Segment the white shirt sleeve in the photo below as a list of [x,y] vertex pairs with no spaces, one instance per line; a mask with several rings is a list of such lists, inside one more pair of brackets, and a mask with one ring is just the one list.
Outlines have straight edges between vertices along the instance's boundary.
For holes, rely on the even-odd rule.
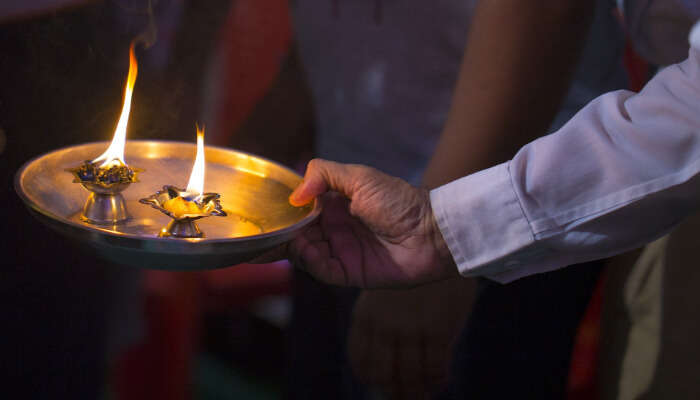
[[611,256],[639,246],[660,237],[700,206],[700,23],[691,34],[691,48],[688,60],[659,72],[638,95],[625,90],[609,93],[592,101],[558,131],[528,144],[510,161],[465,177],[431,191],[431,201],[438,224],[461,273],[466,276],[483,275],[503,283],[528,275],[552,270],[573,264]]

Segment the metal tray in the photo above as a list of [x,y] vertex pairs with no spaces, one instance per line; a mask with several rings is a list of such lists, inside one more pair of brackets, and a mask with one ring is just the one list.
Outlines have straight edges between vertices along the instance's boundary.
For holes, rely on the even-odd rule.
[[109,143],[105,142],[84,144],[60,149],[36,158],[26,163],[15,175],[15,189],[32,213],[44,223],[77,241],[79,245],[95,249],[100,256],[117,263],[152,269],[193,270],[220,268],[246,262],[267,251],[290,240],[305,226],[317,218],[320,212],[320,205],[317,201],[305,207],[293,207],[288,202],[288,196],[301,181],[301,177],[290,169],[260,157],[228,149],[207,146],[205,152],[206,162],[205,191],[220,193],[222,207],[228,216],[203,218],[197,223],[206,236],[202,238],[186,238],[158,237],[159,231],[171,221],[169,217],[138,201],[153,194],[167,184],[183,186],[187,183],[196,152],[196,144],[164,141],[127,141],[125,153],[127,164],[145,170],[139,176],[140,182],[131,184],[123,193],[130,218],[122,224],[109,226],[92,225],[80,219],[81,210],[89,194],[80,184],[72,183],[74,177],[64,169],[73,167],[102,153]]

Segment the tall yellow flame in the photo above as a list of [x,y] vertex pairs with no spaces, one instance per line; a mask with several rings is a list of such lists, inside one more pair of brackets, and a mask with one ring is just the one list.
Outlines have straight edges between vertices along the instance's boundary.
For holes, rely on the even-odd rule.
[[129,55],[130,59],[129,68],[124,94],[124,99],[122,111],[111,143],[107,150],[92,162],[104,161],[101,167],[105,167],[111,165],[116,165],[125,164],[124,157],[124,151],[126,136],[126,132],[130,111],[132,94],[138,71],[137,61],[134,52],[134,43],[132,42],[130,46]]
[[199,196],[204,192],[205,161],[204,150],[204,128],[200,129],[197,125],[197,150],[194,164],[186,190],[187,194]]

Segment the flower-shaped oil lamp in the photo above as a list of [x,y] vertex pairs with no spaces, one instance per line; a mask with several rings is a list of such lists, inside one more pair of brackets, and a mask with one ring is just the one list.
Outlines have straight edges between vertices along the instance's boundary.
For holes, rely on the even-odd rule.
[[74,183],[81,183],[84,188],[91,192],[83,208],[81,218],[88,223],[100,225],[113,225],[126,221],[128,217],[125,200],[121,194],[131,183],[138,182],[137,175],[141,169],[128,166],[124,161],[124,150],[127,125],[130,111],[132,94],[137,74],[137,65],[132,42],[130,49],[130,63],[124,95],[123,108],[115,132],[112,143],[102,155],[91,161],[86,161],[77,167],[66,169],[74,175]]
[[162,190],[147,198],[141,199],[140,202],[144,204],[148,204],[167,215],[173,219],[169,224],[160,231],[159,236],[164,237],[195,238],[205,236],[199,228],[195,221],[198,219],[209,216],[226,216],[226,213],[221,209],[221,205],[219,199],[220,195],[216,193],[206,193],[199,196],[192,196],[186,191],[170,185],[165,185]]
[[83,208],[81,218],[88,223],[103,225],[111,225],[120,223],[128,219],[126,204],[121,192],[127,188],[131,183],[138,182],[137,175],[142,169],[130,167],[120,162],[113,162],[104,166],[92,161],[86,161],[78,167],[67,169],[75,175],[74,183],[81,183],[84,188],[91,192]]
[[169,216],[173,219],[167,226],[161,229],[159,237],[195,238],[205,237],[203,233],[195,222],[198,219],[210,216],[226,216],[226,213],[222,210],[218,193],[203,193],[204,173],[205,163],[203,137],[205,133],[197,127],[197,153],[187,188],[183,190],[171,185],[164,186],[162,190],[146,198],[140,200],[142,204],[147,204]]

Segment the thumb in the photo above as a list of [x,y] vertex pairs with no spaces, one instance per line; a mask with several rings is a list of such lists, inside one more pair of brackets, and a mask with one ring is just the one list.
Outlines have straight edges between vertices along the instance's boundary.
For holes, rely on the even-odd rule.
[[352,175],[350,170],[347,165],[321,159],[313,159],[308,163],[303,182],[293,191],[289,198],[289,202],[294,206],[301,206],[310,202],[316,197],[330,190],[336,191],[351,199],[352,195]]

